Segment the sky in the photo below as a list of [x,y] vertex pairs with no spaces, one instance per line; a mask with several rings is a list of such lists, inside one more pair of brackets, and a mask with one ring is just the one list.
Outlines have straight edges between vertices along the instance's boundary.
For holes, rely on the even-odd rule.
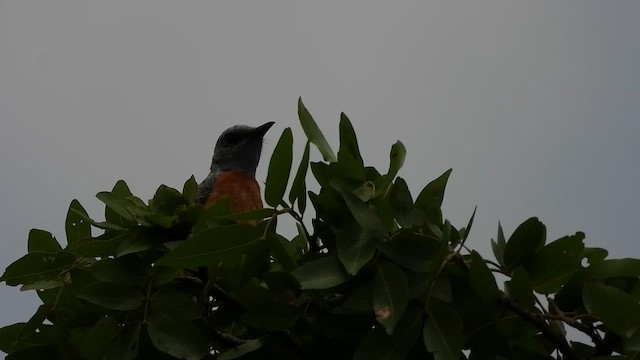
[[[300,95],[330,142],[336,146],[339,114],[344,110],[356,129],[365,161],[385,172],[391,144],[400,139],[409,151],[401,174],[416,197],[422,187],[448,169],[453,168],[443,206],[444,215],[458,227],[465,226],[476,204],[479,208],[467,245],[487,255],[500,220],[507,236],[524,220],[535,215],[547,225],[548,241],[584,230],[587,246],[608,248],[611,258],[640,257],[638,234],[640,127],[640,2],[636,1],[435,1],[180,1],[158,0],[62,1],[0,0],[0,259],[2,269],[25,254],[29,229],[50,230],[63,244],[65,215],[71,199],[78,199],[94,218],[102,218],[104,209],[94,194],[110,189],[118,179],[124,179],[138,197],[149,200],[160,183],[179,188],[193,173],[200,182],[207,175],[214,143],[221,131],[235,124],[258,125],[268,121],[277,122],[267,136],[257,177],[263,182],[271,153],[283,129],[293,128],[297,163],[305,141],[295,111]],[[28,319],[38,306],[37,295],[4,285],[0,283],[0,327]]]

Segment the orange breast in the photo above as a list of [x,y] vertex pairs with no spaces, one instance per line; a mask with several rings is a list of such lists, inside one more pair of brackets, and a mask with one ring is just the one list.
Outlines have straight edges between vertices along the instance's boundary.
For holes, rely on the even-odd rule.
[[230,170],[224,172],[216,177],[214,184],[213,190],[205,202],[204,207],[207,208],[211,206],[219,199],[226,196],[230,202],[230,212],[237,213],[251,211],[261,209],[263,205],[261,198],[259,185],[254,177],[243,172]]

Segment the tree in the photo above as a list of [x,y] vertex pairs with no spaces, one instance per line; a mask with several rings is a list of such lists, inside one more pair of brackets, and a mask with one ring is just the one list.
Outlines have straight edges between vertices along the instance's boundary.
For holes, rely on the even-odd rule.
[[[391,146],[389,169],[383,174],[363,162],[354,131],[346,115],[340,115],[340,148],[336,156],[303,103],[299,101],[298,116],[308,140],[290,187],[293,136],[290,129],[285,129],[272,155],[265,188],[266,209],[233,215],[223,201],[206,210],[196,202],[197,183],[192,176],[180,191],[161,185],[148,204],[133,195],[123,180],[96,197],[106,204],[104,222],[92,220],[77,200],[72,201],[66,219],[67,246],[63,248],[49,232],[34,229],[29,233],[27,254],[7,267],[1,279],[9,285],[35,291],[43,303],[28,321],[0,328],[0,350],[9,354],[7,359],[367,359],[635,359],[640,355],[640,259],[607,259],[607,250],[585,246],[581,231],[547,243],[545,226],[536,218],[526,219],[507,239],[500,226],[492,246],[495,259],[486,259],[465,245],[474,217],[459,230],[442,217],[441,204],[451,169],[426,185],[415,199],[398,173],[405,160],[405,149],[400,141]],[[284,216],[294,220],[298,234],[289,239],[277,232],[277,222]],[[321,187],[318,193],[306,191],[307,168]],[[316,146],[325,161],[309,162],[311,143]],[[565,330],[569,327],[589,341],[571,341]],[[307,198],[316,212],[309,217]],[[247,222],[262,220],[256,227]]]

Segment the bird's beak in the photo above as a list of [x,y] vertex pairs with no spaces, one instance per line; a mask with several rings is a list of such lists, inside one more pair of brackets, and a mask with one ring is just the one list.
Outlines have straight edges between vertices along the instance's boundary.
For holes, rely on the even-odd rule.
[[257,127],[252,131],[253,135],[257,138],[262,138],[266,133],[274,124],[276,122],[268,122],[264,124]]

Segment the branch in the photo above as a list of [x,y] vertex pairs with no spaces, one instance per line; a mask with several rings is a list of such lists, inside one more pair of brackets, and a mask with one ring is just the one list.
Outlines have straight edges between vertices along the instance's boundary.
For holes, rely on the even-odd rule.
[[569,317],[560,310],[553,299],[548,299],[550,308],[552,314],[546,315],[546,317],[553,318],[564,322],[568,325],[584,333],[590,337],[594,344],[597,350],[602,351],[605,345],[602,339],[593,327],[588,326],[574,318]]
[[518,305],[510,298],[506,295],[502,294],[501,299],[502,303],[509,309],[526,321],[530,323],[540,330],[543,336],[549,340],[563,355],[565,360],[576,360],[580,359],[570,346],[564,336],[553,330],[549,324],[546,321]]

